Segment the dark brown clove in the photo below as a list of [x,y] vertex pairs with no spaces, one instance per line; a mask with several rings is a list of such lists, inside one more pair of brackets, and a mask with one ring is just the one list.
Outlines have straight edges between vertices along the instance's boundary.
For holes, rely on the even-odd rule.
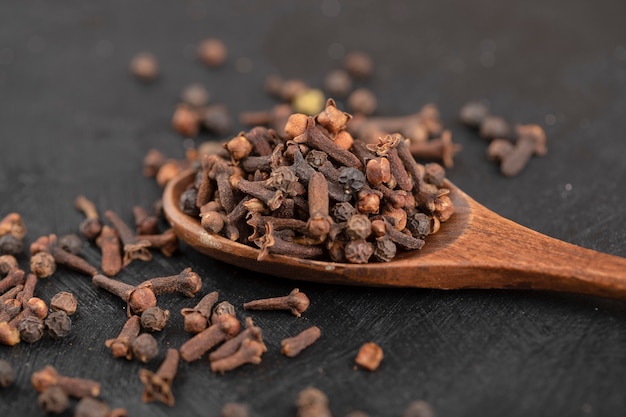
[[137,287],[147,287],[151,289],[155,295],[178,293],[187,297],[194,297],[197,292],[202,288],[202,281],[199,275],[191,270],[191,268],[186,268],[179,274],[170,276],[153,278],[143,282]]
[[260,328],[255,325],[251,317],[247,317],[245,323],[245,330],[234,337],[226,341],[209,355],[209,360],[212,362],[231,356],[239,349],[243,341],[249,339],[263,344],[262,332]]
[[310,304],[309,298],[297,288],[295,288],[286,296],[255,300],[244,303],[243,307],[247,310],[289,310],[295,317],[300,317],[302,312],[306,311]]
[[104,274],[111,277],[117,275],[122,268],[122,262],[120,241],[117,232],[112,228],[106,225],[104,225],[100,234],[96,240],[96,244],[100,247],[102,256],[101,261],[101,268]]
[[235,353],[227,357],[217,360],[211,362],[210,366],[212,371],[216,373],[223,373],[234,369],[248,363],[253,364],[257,364],[261,363],[261,355],[267,350],[264,344],[255,340],[249,339],[244,339],[239,348]]
[[211,320],[211,326],[210,326],[187,341],[180,348],[180,354],[183,360],[190,362],[199,359],[206,352],[218,344],[235,336],[239,333],[240,327],[240,323],[234,315],[227,313],[218,316]]
[[69,377],[59,374],[55,368],[49,364],[40,370],[33,373],[31,377],[31,382],[34,388],[40,392],[51,386],[59,386],[69,396],[77,398],[81,398],[86,396],[97,397],[100,395],[101,387],[99,382],[88,379]]
[[176,403],[172,391],[172,384],[178,369],[179,358],[180,356],[178,350],[174,349],[168,349],[166,356],[156,373],[142,368],[139,372],[139,377],[144,386],[144,390],[142,396],[142,401],[147,403],[150,402],[158,401],[171,407]]
[[138,239],[133,233],[129,227],[116,213],[111,210],[107,210],[105,213],[105,217],[112,223],[123,245],[123,251],[124,253],[122,265],[126,266],[135,259],[145,261],[149,261],[152,259],[152,255],[148,249],[151,244],[147,241]]
[[196,334],[207,328],[209,324],[209,318],[214,305],[218,301],[219,294],[216,290],[204,296],[193,308],[184,308],[180,311],[184,318],[184,328],[186,332]]
[[81,223],[79,227],[80,232],[86,239],[93,240],[101,233],[102,225],[95,205],[93,202],[83,195],[79,195],[74,202],[75,208],[80,211],[85,215],[85,219]]
[[92,279],[93,284],[108,291],[117,296],[127,303],[127,314],[129,318],[133,314],[140,314],[145,310],[156,305],[156,297],[152,289],[147,286],[137,286],[137,287],[114,280],[111,279],[103,275],[95,275]]
[[164,256],[169,257],[173,256],[176,251],[178,250],[179,244],[178,238],[173,228],[171,228],[160,234],[152,234],[146,235],[142,234],[137,236],[138,239],[147,241],[150,243],[150,247],[155,249],[159,249]]
[[140,329],[140,317],[136,315],[132,315],[126,322],[116,338],[105,340],[105,346],[110,349],[115,358],[119,358],[123,357],[128,360],[132,359],[132,353],[131,346],[136,337],[139,335]]
[[281,342],[281,353],[288,357],[295,357],[318,340],[322,334],[318,326],[311,326],[298,334],[298,335],[288,338],[283,339]]
[[51,235],[39,237],[36,241],[31,244],[30,249],[31,255],[34,255],[39,252],[48,252],[53,256],[57,265],[62,265],[68,268],[90,276],[96,275],[98,272],[96,268],[80,257],[64,250],[58,245],[56,234],[49,234]]

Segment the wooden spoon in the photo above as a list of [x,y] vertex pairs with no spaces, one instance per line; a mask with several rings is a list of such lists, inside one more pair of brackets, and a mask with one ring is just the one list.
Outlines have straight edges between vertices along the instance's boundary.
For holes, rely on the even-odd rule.
[[302,259],[270,254],[262,261],[257,261],[258,249],[206,232],[201,226],[199,220],[185,214],[179,210],[179,197],[195,177],[191,171],[186,171],[168,183],[163,193],[163,205],[166,216],[179,238],[200,252],[218,260],[258,272],[297,280],[356,285],[449,289],[482,289],[527,289],[561,291],[617,298],[626,298],[626,259],[586,249],[548,237],[501,217],[478,203],[450,182],[446,184],[456,211],[449,221],[442,224],[439,232],[426,238],[426,243],[422,250],[402,252],[389,263],[351,264]]

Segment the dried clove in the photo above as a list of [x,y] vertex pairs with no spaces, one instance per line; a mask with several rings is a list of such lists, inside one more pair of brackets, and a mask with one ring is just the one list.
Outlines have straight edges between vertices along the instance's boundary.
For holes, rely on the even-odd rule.
[[46,414],[61,414],[67,410],[71,404],[68,396],[60,386],[53,385],[44,389],[37,398],[37,404]]
[[286,296],[255,300],[244,303],[243,307],[247,310],[289,310],[295,317],[300,317],[302,312],[306,311],[310,304],[309,298],[297,288],[295,288]]
[[156,305],[156,297],[152,289],[146,286],[139,286],[137,287],[117,281],[111,279],[103,275],[95,275],[92,279],[93,284],[108,291],[117,296],[127,303],[127,313],[130,318],[131,314],[140,314],[145,310]]
[[[245,323],[245,330],[234,337],[226,341],[210,354],[209,357],[210,362],[221,360],[232,355],[239,350],[244,340],[253,340],[264,345],[261,329],[255,325],[251,317],[247,317]],[[267,351],[266,347],[264,351]]]
[[185,268],[180,274],[170,276],[154,278],[148,280],[140,284],[139,287],[147,287],[151,289],[155,295],[177,293],[192,298],[202,288],[202,281],[198,274],[192,271],[191,268]]
[[295,357],[318,340],[322,334],[318,326],[311,326],[298,334],[298,335],[288,338],[283,339],[281,342],[281,353],[288,357]]
[[69,377],[59,374],[55,368],[51,365],[47,365],[40,370],[33,373],[31,377],[31,382],[34,388],[40,392],[51,386],[59,386],[69,396],[77,398],[81,398],[86,396],[97,397],[100,395],[101,387],[99,382],[88,379]]
[[253,364],[259,364],[261,361],[261,355],[267,350],[264,344],[255,340],[249,339],[244,339],[239,348],[235,353],[227,357],[220,359],[211,362],[210,366],[212,371],[216,373],[223,373],[237,368],[238,367],[248,363]]
[[143,333],[138,336],[131,342],[132,354],[140,361],[144,363],[148,362],[155,358],[158,354],[158,343],[156,339],[151,334]]
[[320,390],[314,387],[308,387],[299,392],[296,402],[297,412],[298,417],[331,417],[331,413],[329,407],[328,397]]
[[97,269],[83,259],[71,253],[64,250],[58,245],[57,237],[54,233],[47,236],[42,236],[30,245],[30,251],[32,256],[40,252],[48,252],[53,256],[57,265],[62,265],[68,268],[87,275],[92,276],[98,273]]
[[93,240],[101,233],[102,225],[95,204],[85,196],[79,195],[74,202],[75,207],[85,215],[85,219],[81,223],[79,227],[80,233],[89,240]]
[[402,417],[435,417],[435,413],[431,405],[425,401],[421,400],[417,400],[410,403],[405,410]]
[[156,373],[142,368],[139,372],[139,377],[144,386],[142,397],[142,402],[150,402],[159,401],[171,407],[174,405],[175,401],[172,391],[172,384],[178,369],[179,357],[179,352],[175,349],[168,349],[166,356]]
[[115,358],[119,358],[123,357],[129,360],[132,358],[132,353],[131,346],[133,342],[139,334],[140,330],[140,316],[134,315],[127,319],[127,320],[116,338],[105,340],[105,346],[110,349]]
[[8,361],[0,359],[0,388],[6,388],[13,384],[14,378],[14,371],[12,365]]
[[158,77],[159,71],[159,66],[156,57],[151,52],[142,52],[135,55],[130,62],[130,71],[133,76],[144,82],[152,82]]
[[240,323],[234,315],[229,313],[225,313],[212,318],[210,326],[187,341],[180,348],[180,355],[187,363],[198,359],[206,352],[218,344],[235,336],[239,333],[240,327]]
[[112,223],[123,245],[123,250],[124,254],[123,259],[123,266],[127,266],[131,262],[136,259],[144,261],[150,261],[152,256],[148,248],[151,244],[147,241],[138,239],[133,233],[129,227],[116,213],[111,210],[107,210],[105,213],[105,217]]
[[222,40],[215,38],[207,38],[200,43],[197,48],[197,56],[200,61],[210,67],[214,68],[223,65],[227,57],[227,47]]
[[56,262],[54,257],[48,252],[43,251],[35,254],[31,256],[30,263],[30,271],[34,274],[39,278],[45,278],[49,277],[55,273],[56,269]]
[[78,302],[76,298],[73,293],[63,291],[58,293],[53,296],[50,302],[50,308],[54,311],[63,311],[69,316],[75,313],[77,309]]
[[58,238],[58,243],[61,248],[66,251],[75,255],[81,255],[83,248],[83,240],[77,235],[73,233],[63,235]]
[[122,268],[122,262],[120,242],[117,232],[112,228],[107,225],[104,225],[100,234],[96,240],[96,244],[100,247],[102,256],[101,261],[101,268],[104,273],[105,274],[110,277],[117,275]]
[[249,417],[249,412],[248,408],[245,404],[233,403],[227,403],[223,405],[220,415],[220,417]]
[[158,332],[162,330],[166,325],[168,321],[170,314],[169,310],[163,310],[157,306],[148,308],[141,313],[141,327],[149,331],[154,332]]
[[40,318],[34,315],[30,315],[22,319],[17,326],[17,328],[20,334],[20,340],[29,343],[34,343],[38,341],[43,337],[45,328],[44,321]]
[[16,258],[12,255],[0,255],[0,277],[4,277],[12,270],[18,268],[18,262]]
[[379,366],[384,356],[382,348],[374,342],[369,342],[362,345],[355,359],[355,364],[361,367],[370,371],[375,371]]
[[186,332],[194,334],[201,332],[209,326],[209,319],[213,307],[217,301],[219,296],[218,292],[214,291],[206,295],[192,308],[184,308],[180,311],[184,318],[184,328]]

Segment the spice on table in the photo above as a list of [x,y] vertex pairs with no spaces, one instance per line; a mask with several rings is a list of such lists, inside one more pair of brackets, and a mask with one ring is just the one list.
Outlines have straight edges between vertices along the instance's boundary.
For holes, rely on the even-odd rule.
[[39,252],[48,252],[53,256],[57,265],[62,265],[68,268],[87,275],[92,276],[98,273],[97,269],[80,257],[64,250],[58,245],[57,237],[54,233],[47,236],[42,236],[30,245],[30,251],[32,256]]
[[227,47],[222,40],[215,38],[207,38],[200,43],[197,48],[197,56],[200,61],[208,66],[213,68],[221,66],[224,64],[227,58]]
[[186,137],[194,138],[198,136],[200,125],[200,119],[197,111],[186,104],[181,103],[176,108],[172,116],[171,124],[173,129],[177,132]]
[[477,101],[473,101],[467,103],[462,106],[460,112],[459,117],[462,123],[469,127],[478,129],[481,125],[483,121],[490,113],[488,108],[483,102]]
[[255,300],[244,303],[243,307],[247,310],[289,310],[295,317],[300,317],[302,312],[306,311],[310,304],[310,300],[305,293],[300,292],[297,287],[286,296]]
[[23,246],[23,241],[11,234],[6,234],[0,237],[0,255],[16,255],[22,252]]
[[328,398],[324,392],[314,387],[308,387],[299,392],[296,400],[297,414],[298,417],[331,417],[332,415],[330,411]]
[[69,233],[71,234],[67,234],[61,235],[58,239],[58,244],[62,249],[75,255],[79,255],[82,253],[84,242],[78,235],[74,233]]
[[194,336],[183,344],[180,348],[180,357],[187,362],[195,361],[201,357],[206,352],[215,346],[239,334],[240,324],[236,317],[230,313],[225,313],[217,316],[213,316],[211,320],[211,325],[204,330]]
[[80,195],[75,198],[74,204],[75,208],[80,211],[86,216],[79,226],[79,230],[82,235],[89,240],[93,240],[101,233],[102,225],[98,212],[94,203],[83,195]]
[[56,262],[53,256],[49,252],[43,251],[35,254],[31,256],[30,263],[30,268],[31,272],[35,274],[39,278],[45,278],[49,277],[55,273],[56,269]]
[[40,370],[33,373],[31,377],[31,382],[33,386],[37,391],[41,392],[50,386],[56,385],[63,389],[66,394],[71,397],[80,398],[87,396],[97,397],[100,395],[101,387],[99,382],[93,380],[66,376],[58,373],[56,369],[51,365],[47,365]]
[[20,343],[20,335],[19,331],[15,326],[11,326],[8,322],[4,321],[5,322],[0,322],[0,344],[8,346],[13,346]]
[[250,415],[248,406],[244,404],[236,403],[231,402],[224,404],[221,410],[220,417],[249,417]]
[[342,98],[347,96],[352,89],[352,81],[348,72],[344,69],[335,69],[326,74],[324,78],[323,83],[324,88],[329,95],[334,97]]
[[321,334],[319,327],[315,326],[311,326],[298,334],[298,335],[288,338],[283,339],[281,342],[281,353],[288,357],[294,357],[313,344],[320,338]]
[[186,332],[194,334],[198,333],[207,328],[209,324],[209,320],[213,307],[217,302],[219,294],[216,290],[204,296],[193,308],[184,308],[180,311],[184,318],[184,328]]
[[8,274],[0,281],[0,294],[8,290],[17,285],[25,284],[25,272],[18,268],[14,269],[10,270]]
[[360,114],[365,116],[369,116],[373,114],[376,110],[377,106],[377,101],[376,97],[372,91],[368,89],[364,88],[359,88],[350,93],[347,99],[347,106],[349,111],[355,114]]
[[132,358],[132,354],[131,345],[139,334],[140,330],[140,316],[134,315],[128,318],[120,332],[116,337],[105,341],[105,346],[110,349],[115,358],[119,358],[123,357],[129,360]]
[[71,320],[66,312],[62,310],[57,310],[59,311],[54,311],[48,315],[44,322],[47,329],[48,335],[54,339],[60,339],[66,337],[70,333],[72,324]]
[[142,52],[135,55],[130,62],[130,73],[140,80],[146,82],[154,81],[159,76],[159,64],[154,54],[147,52]]
[[134,260],[149,261],[152,259],[152,255],[148,248],[150,247],[150,243],[144,240],[138,239],[131,230],[129,226],[112,210],[107,210],[105,213],[105,217],[112,223],[123,245],[123,252],[124,252],[122,265],[126,266]]
[[5,360],[0,359],[0,388],[6,388],[12,385],[14,380],[14,371],[11,363]]
[[96,241],[97,246],[101,249],[101,268],[104,273],[105,274],[110,277],[117,275],[122,268],[121,246],[117,232],[112,228],[107,225],[104,225],[100,234],[97,238]]
[[148,308],[141,313],[141,327],[149,331],[154,332],[158,332],[162,330],[166,325],[168,321],[170,314],[169,310],[164,310],[157,306]]
[[0,222],[0,236],[4,236],[9,234],[16,238],[16,239],[21,240],[25,237],[27,231],[22,218],[19,213],[14,212],[6,215]]
[[136,233],[138,235],[158,234],[158,226],[159,220],[156,216],[149,214],[147,210],[141,206],[135,205],[132,209],[135,221]]
[[245,364],[257,364],[261,363],[261,355],[267,350],[264,344],[255,340],[249,339],[244,339],[241,344],[238,350],[230,356],[213,361],[210,363],[211,371],[218,373],[223,373],[237,368]]
[[17,326],[17,328],[20,334],[20,340],[31,344],[36,342],[40,340],[43,336],[45,327],[44,322],[41,318],[32,315],[23,318]]
[[156,339],[150,334],[146,333],[142,333],[133,340],[131,346],[134,357],[145,364],[155,358],[158,354],[158,343]]
[[402,417],[435,417],[435,413],[431,405],[425,401],[421,400],[417,400],[410,403],[405,410]]
[[114,280],[111,279],[103,275],[95,275],[92,279],[92,283],[98,287],[102,288],[117,296],[127,303],[127,313],[129,317],[133,314],[140,314],[145,310],[156,305],[156,297],[154,293],[150,288],[145,286],[141,287],[137,287]]
[[126,416],[127,412],[123,409],[119,409],[111,410],[107,403],[91,397],[82,397],[76,405],[74,412],[74,417],[117,417]]
[[149,288],[153,291],[155,295],[178,293],[187,297],[193,298],[197,292],[202,288],[202,281],[199,275],[192,271],[190,267],[186,268],[179,274],[170,276],[153,278],[143,282],[138,286],[140,287],[144,286]]
[[203,85],[198,83],[194,83],[187,86],[182,90],[180,99],[183,102],[195,108],[199,108],[206,105],[209,101],[209,93]]
[[517,138],[514,147],[502,157],[500,164],[501,173],[507,176],[513,176],[520,173],[533,155],[542,156],[546,154],[547,150],[545,145],[546,141],[546,137],[542,128],[537,125],[517,125],[515,129]]
[[[261,329],[255,325],[251,317],[247,317],[245,323],[245,330],[234,337],[226,341],[215,350],[209,354],[209,360],[212,362],[228,357],[232,355],[239,350],[244,340],[253,340],[264,345]],[[264,352],[268,349],[265,347]]]
[[0,255],[0,278],[4,277],[12,270],[18,268],[18,262],[14,255]]
[[159,401],[171,407],[176,403],[172,391],[172,384],[178,370],[179,356],[178,350],[174,349],[168,349],[166,356],[156,373],[142,368],[139,372],[139,377],[144,386],[142,397],[143,402],[150,402]]
[[374,64],[372,59],[370,55],[364,52],[357,51],[347,53],[343,60],[343,66],[350,75],[355,78],[360,79],[364,79],[370,77],[373,71]]
[[178,238],[173,228],[171,228],[159,234],[153,234],[147,235],[143,234],[137,235],[137,239],[148,241],[152,249],[159,249],[164,256],[169,257],[173,256],[179,247],[179,243]]
[[37,404],[46,414],[61,414],[67,410],[70,406],[70,401],[68,396],[62,388],[56,385],[52,385],[44,389],[37,397]]
[[355,363],[359,366],[370,371],[375,371],[379,366],[384,356],[382,348],[374,342],[369,342],[362,345],[355,359]]
[[480,136],[485,139],[490,140],[500,138],[508,138],[511,136],[512,130],[509,124],[503,117],[489,114],[482,119],[480,126]]
[[50,303],[50,309],[54,311],[63,311],[69,316],[75,313],[77,309],[78,302],[76,298],[72,292],[63,291],[59,292],[52,297]]

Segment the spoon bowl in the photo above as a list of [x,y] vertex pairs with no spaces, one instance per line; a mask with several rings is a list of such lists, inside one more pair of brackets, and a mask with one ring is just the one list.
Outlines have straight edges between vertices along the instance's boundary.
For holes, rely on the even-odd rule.
[[212,258],[253,271],[296,280],[355,285],[452,289],[511,289],[515,288],[573,292],[615,298],[626,298],[626,259],[590,250],[548,237],[504,218],[482,206],[449,181],[445,184],[456,211],[436,234],[427,236],[425,246],[419,251],[402,251],[390,262],[382,263],[354,264],[294,258],[289,256],[269,254],[263,261],[256,261],[260,250],[203,230],[199,220],[182,212],[179,207],[180,196],[194,180],[193,171],[185,171],[168,183],[163,193],[163,206],[166,217],[180,239],[202,253]]

